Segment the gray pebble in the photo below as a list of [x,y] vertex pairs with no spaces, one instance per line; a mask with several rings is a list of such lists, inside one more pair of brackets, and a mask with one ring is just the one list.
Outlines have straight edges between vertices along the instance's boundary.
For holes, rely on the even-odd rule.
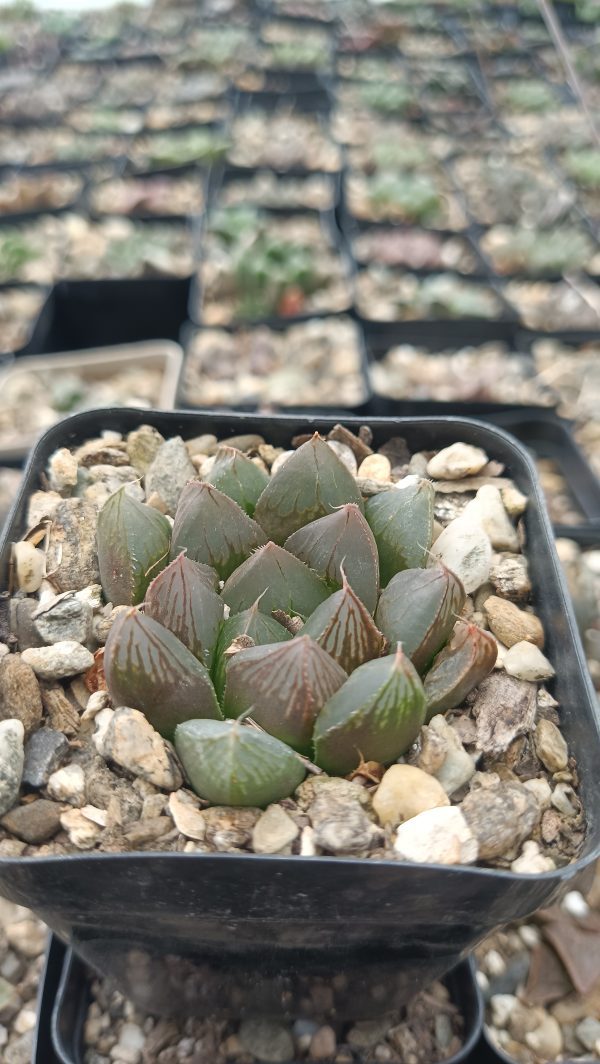
[[65,761],[69,751],[69,744],[64,734],[51,728],[41,728],[31,736],[26,745],[24,766],[22,782],[32,788],[39,788],[45,785],[50,777]]
[[242,1023],[239,1030],[239,1040],[246,1052],[250,1053],[266,1064],[286,1064],[294,1059],[294,1044],[289,1030],[281,1024],[265,1019],[249,1019]]
[[0,815],[6,813],[17,802],[22,777],[24,761],[24,730],[22,722],[16,719],[10,719],[0,722]]
[[46,562],[47,572],[52,572],[54,585],[60,591],[81,590],[99,581],[99,576],[96,547],[96,533],[97,509],[92,503],[76,498],[70,498],[62,501],[56,508],[50,530]]
[[168,440],[160,446],[145,478],[146,497],[149,498],[153,493],[157,493],[165,503],[167,510],[172,516],[175,512],[181,492],[188,481],[196,476],[196,471],[190,459],[185,445],[180,436]]
[[79,643],[86,643],[90,637],[93,611],[89,602],[77,597],[73,594],[58,597],[48,603],[44,603],[39,607],[34,615],[36,627],[44,643],[53,644],[65,640],[73,640]]
[[600,1041],[600,1022],[592,1017],[585,1017],[576,1027],[576,1036],[584,1047],[592,1052]]
[[11,632],[17,639],[20,650],[43,645],[44,641],[40,635],[32,616],[37,611],[39,604],[35,599],[27,597],[19,598],[15,596],[10,603],[10,624]]

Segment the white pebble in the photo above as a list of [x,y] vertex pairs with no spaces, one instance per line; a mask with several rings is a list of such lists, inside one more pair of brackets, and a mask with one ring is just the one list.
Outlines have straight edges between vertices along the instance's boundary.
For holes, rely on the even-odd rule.
[[518,679],[534,682],[539,682],[551,679],[556,673],[552,665],[539,648],[529,641],[519,641],[506,650],[503,661],[505,671],[510,675]]
[[511,863],[511,871],[520,874],[537,874],[548,871],[554,871],[556,866],[550,857],[545,857],[540,851],[538,844],[533,840],[527,840],[523,845],[521,854],[516,860]]
[[468,444],[458,442],[441,450],[428,461],[427,468],[428,475],[439,480],[458,480],[468,476],[476,475],[488,462],[488,458],[483,450]]
[[53,453],[50,457],[48,464],[48,476],[51,489],[58,492],[62,492],[77,486],[78,468],[78,462],[76,457],[66,448],[61,448]]
[[462,812],[458,807],[442,806],[421,813],[400,825],[396,832],[395,851],[405,860],[421,863],[458,864],[473,864],[478,858],[478,844]]
[[461,516],[448,524],[431,549],[431,564],[439,560],[461,580],[467,593],[471,593],[486,583],[489,577],[492,561],[492,548],[489,538],[479,524]]
[[391,464],[389,460],[385,455],[379,454],[374,454],[366,457],[362,462],[358,470],[358,477],[364,479],[370,479],[381,482],[390,482],[391,478]]
[[492,485],[484,485],[478,491],[475,497],[467,506],[462,516],[471,515],[478,519],[482,527],[489,537],[493,548],[499,551],[508,551],[519,552],[519,542],[518,535],[505,509],[500,491]]
[[493,1025],[499,1028],[505,1028],[510,1017],[515,1008],[518,1004],[518,1000],[514,995],[508,994],[495,994],[490,999],[490,1003]]
[[295,452],[292,450],[287,450],[289,451],[284,451],[276,457],[271,467],[271,473],[273,477],[278,472],[282,468],[285,463]]
[[582,894],[578,891],[570,891],[564,897],[561,904],[562,908],[571,915],[575,917],[584,917],[588,915],[590,911],[590,907]]
[[13,544],[12,553],[17,584],[19,589],[29,594],[37,591],[40,587],[44,578],[45,568],[45,555],[26,540]]
[[85,775],[82,767],[77,764],[69,764],[53,773],[48,780],[47,787],[49,795],[57,801],[67,803],[76,807],[81,807],[85,801]]
[[352,450],[346,445],[340,442],[333,440],[328,440],[328,445],[350,472],[355,478],[357,474],[357,460]]
[[62,640],[50,646],[28,648],[22,652],[22,660],[29,664],[38,677],[46,680],[59,679],[80,674],[93,666],[94,662],[94,655],[83,646],[74,640]]
[[525,924],[520,927],[518,932],[525,946],[529,949],[535,948],[541,941],[541,935],[537,927]]

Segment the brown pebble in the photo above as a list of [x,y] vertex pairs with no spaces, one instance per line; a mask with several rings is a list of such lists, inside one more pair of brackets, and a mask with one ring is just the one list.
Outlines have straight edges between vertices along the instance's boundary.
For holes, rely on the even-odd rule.
[[534,615],[518,608],[514,603],[496,596],[490,596],[484,604],[490,628],[494,634],[506,647],[510,647],[521,641],[528,641],[542,649],[544,644],[544,632],[540,620]]
[[5,815],[1,821],[3,827],[17,837],[30,844],[38,844],[46,841],[56,834],[60,826],[61,807],[59,804],[46,799],[41,799],[15,808]]
[[24,662],[19,654],[8,655],[0,662],[0,720],[15,718],[22,722],[27,738],[39,725],[42,718],[42,698],[38,682],[31,666]]
[[142,820],[132,825],[124,832],[124,836],[133,850],[138,846],[143,845],[156,840],[171,830],[173,826],[171,817],[161,816],[145,820]]
[[310,1043],[309,1052],[309,1059],[318,1061],[327,1060],[333,1057],[336,1051],[337,1045],[336,1037],[334,1029],[330,1026],[326,1025],[318,1029],[313,1036]]
[[48,716],[51,727],[69,736],[75,736],[79,732],[80,722],[80,717],[76,708],[68,698],[61,685],[51,686],[41,685],[41,696],[44,709]]

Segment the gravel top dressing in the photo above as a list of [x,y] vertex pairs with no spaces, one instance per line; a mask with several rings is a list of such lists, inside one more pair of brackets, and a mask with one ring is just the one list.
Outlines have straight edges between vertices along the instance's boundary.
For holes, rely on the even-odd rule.
[[550,692],[554,670],[544,651],[544,628],[533,610],[522,518],[528,503],[498,462],[473,445],[456,442],[438,452],[410,453],[405,440],[395,436],[374,452],[369,427],[296,437],[286,451],[258,435],[164,439],[154,427],[142,426],[124,436],[114,431],[52,455],[29,504],[27,528],[13,550],[12,581],[0,649],[0,856],[48,856],[82,852],[173,851],[341,856],[453,865],[478,865],[535,874],[564,866],[580,854],[586,832],[575,762],[560,731],[560,708]]

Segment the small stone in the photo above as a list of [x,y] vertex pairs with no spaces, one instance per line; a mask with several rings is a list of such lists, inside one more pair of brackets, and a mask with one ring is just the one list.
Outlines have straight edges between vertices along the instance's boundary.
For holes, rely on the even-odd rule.
[[56,771],[67,758],[69,751],[69,744],[63,733],[48,727],[44,727],[33,733],[27,742],[25,748],[25,757],[22,783],[32,788],[39,788],[45,785],[52,773]]
[[566,769],[568,762],[568,746],[558,727],[550,721],[543,718],[536,724],[535,739],[536,753],[549,772],[553,773]]
[[172,822],[170,817],[165,816],[159,816],[157,817],[141,820],[133,824],[124,831],[124,836],[130,848],[134,849],[143,846],[156,842],[160,838],[172,831]]
[[563,1040],[561,1028],[557,1020],[551,1015],[545,1012],[542,1022],[534,1031],[528,1032],[525,1036],[525,1043],[540,1057],[547,1060],[555,1060],[561,1052],[563,1047]]
[[[589,915],[590,911],[590,906],[581,893],[576,890],[567,892],[561,902],[561,907],[572,916],[579,918],[583,918]],[[599,1031],[598,1037],[600,1037]]]
[[196,799],[185,790],[179,790],[169,794],[168,808],[178,831],[187,838],[202,841],[206,833],[206,821]]
[[69,640],[79,643],[86,643],[90,637],[93,613],[91,605],[73,592],[57,596],[52,600],[43,602],[37,609],[33,615],[37,630],[45,644],[55,644],[62,641]]
[[161,789],[170,791],[179,789],[182,784],[182,777],[173,751],[140,711],[125,707],[115,710],[100,740],[97,733],[94,738],[96,747],[104,758]]
[[182,491],[188,481],[195,477],[196,471],[190,459],[184,443],[181,437],[174,437],[161,444],[146,474],[145,480],[146,498],[156,491],[164,501],[170,514],[174,514]]
[[92,625],[92,633],[95,640],[101,645],[105,644],[111,629],[115,621],[120,614],[131,608],[122,604],[109,609],[106,614],[104,611],[93,618]]
[[126,442],[128,459],[131,465],[144,475],[151,465],[161,445],[165,442],[163,437],[157,429],[149,425],[143,425],[128,434]]
[[53,772],[48,780],[47,787],[49,795],[58,802],[67,803],[76,807],[82,807],[85,802],[85,776],[83,768],[78,764],[70,764]]
[[186,448],[191,458],[195,455],[200,454],[210,454],[215,452],[218,446],[217,437],[213,434],[203,434],[186,441]]
[[50,646],[37,648],[30,648],[24,651],[21,656],[23,661],[30,666],[41,679],[48,680],[54,680],[77,675],[91,668],[94,663],[94,655],[80,644],[72,640],[62,640]]
[[239,1041],[246,1052],[251,1054],[263,1064],[285,1064],[294,1060],[294,1046],[292,1037],[288,1029],[281,1024],[267,1019],[245,1019],[240,1026],[238,1034]]
[[0,720],[17,719],[22,723],[26,735],[31,734],[40,724],[42,717],[42,695],[34,672],[20,654],[12,654],[2,658],[0,662]]
[[431,550],[432,561],[439,560],[461,580],[467,593],[474,592],[488,580],[492,561],[492,549],[489,538],[478,522],[469,517],[465,518],[461,516],[450,522],[437,539]]
[[463,513],[464,517],[472,515],[480,521],[482,527],[489,537],[492,546],[495,550],[518,551],[519,547],[519,540],[518,535],[505,509],[499,489],[488,484],[479,488],[475,497],[467,506]]
[[524,785],[535,797],[541,810],[546,809],[550,807],[552,791],[550,785],[545,777],[527,780]]
[[80,809],[73,808],[61,814],[60,821],[61,826],[66,832],[70,841],[76,848],[84,850],[93,849],[101,835],[102,829],[88,818],[84,816]]
[[54,836],[59,829],[61,822],[61,807],[56,803],[43,798],[14,808],[3,817],[1,822],[3,827],[17,837],[30,844],[34,845],[42,843]]
[[39,490],[32,493],[29,498],[28,504],[26,525],[29,530],[38,525],[45,518],[52,517],[57,507],[62,502],[62,497],[59,493],[51,491],[43,491]]
[[503,503],[508,513],[511,517],[519,517],[525,512],[529,499],[512,484],[504,486],[500,489]]
[[487,860],[503,856],[531,835],[540,818],[541,810],[534,796],[522,784],[514,782],[501,782],[489,788],[479,788],[470,792],[462,802],[460,808],[478,844],[480,859]]
[[324,791],[319,793],[308,809],[308,815],[314,830],[314,842],[319,848],[332,853],[366,853],[380,836],[380,831],[369,818],[358,802],[341,801]]
[[18,718],[0,721],[0,815],[4,814],[13,807],[18,798],[24,763],[24,730],[22,722]]
[[481,751],[494,757],[502,754],[519,735],[526,734],[531,731],[535,719],[537,690],[534,684],[511,677],[502,671],[492,674],[479,684],[473,705],[473,712],[476,719],[477,733],[477,746]]
[[442,785],[432,776],[415,766],[396,764],[387,769],[373,797],[373,807],[381,824],[395,826],[429,809],[449,805],[449,799]]
[[270,805],[254,826],[252,834],[252,847],[255,853],[277,853],[283,851],[290,852],[291,843],[299,836],[299,828],[283,809],[278,805]]
[[427,462],[427,472],[430,477],[439,480],[459,480],[465,477],[477,475],[489,461],[487,456],[483,450],[468,444],[458,442],[441,450]]
[[550,857],[545,857],[540,851],[539,845],[533,840],[529,840],[524,842],[521,854],[518,858],[511,863],[511,871],[520,874],[533,874],[537,875],[547,871],[554,871],[556,866]]
[[27,541],[22,541],[12,544],[12,558],[17,584],[19,589],[29,594],[37,591],[41,586],[45,573],[45,557],[42,551],[38,550],[33,544]]
[[15,986],[4,977],[0,977],[0,1022],[8,1024],[17,1013],[21,1007],[22,1003],[20,996]]
[[498,1028],[506,1028],[510,1019],[512,1013],[519,1003],[517,998],[511,994],[493,994],[490,999],[491,1016],[493,1025]]
[[424,732],[429,737],[436,736],[438,753],[443,753],[443,757],[432,771],[432,775],[438,780],[447,795],[451,795],[471,779],[475,771],[475,761],[466,751],[457,733],[448,723],[442,714],[437,714],[421,732],[421,742],[423,747]]
[[527,599],[532,590],[527,561],[522,555],[510,553],[501,553],[494,556],[492,563],[489,579],[499,597],[513,601],[521,601]]
[[357,460],[353,451],[346,445],[337,441],[328,440],[328,445],[350,472],[353,476],[357,476]]
[[77,486],[78,472],[78,460],[67,448],[61,448],[52,454],[48,462],[48,478],[51,490],[62,494]]
[[59,591],[80,590],[99,582],[99,575],[96,546],[97,509],[93,504],[83,499],[73,498],[63,500],[56,509],[50,529],[46,561],[47,571],[52,574],[53,583]]
[[530,642],[541,648],[544,644],[544,634],[543,627],[539,619],[535,615],[520,609],[513,603],[495,596],[490,596],[484,604],[490,628],[494,634],[506,647],[511,648],[514,644],[524,641]]
[[41,687],[41,695],[43,706],[47,714],[50,726],[70,737],[78,733],[80,725],[80,719],[78,710],[67,697],[62,686]]
[[295,452],[292,450],[285,450],[278,454],[271,466],[271,475],[275,476],[285,463]]
[[554,668],[539,648],[531,642],[522,641],[512,645],[504,656],[504,668],[508,674],[519,679],[535,682],[540,682],[552,678],[555,674]]
[[334,1029],[330,1026],[326,1025],[319,1028],[312,1036],[310,1041],[308,1054],[309,1060],[320,1061],[326,1061],[332,1059],[335,1055],[337,1044],[336,1035]]
[[585,1048],[591,1052],[595,1050],[595,1046],[600,1040],[600,1022],[592,1017],[586,1017],[576,1025],[576,1034],[578,1039]]
[[353,1025],[346,1037],[348,1044],[357,1049],[369,1049],[386,1037],[390,1022],[388,1016],[384,1016],[376,1019],[361,1021]]
[[400,825],[396,832],[395,851],[402,859],[419,863],[458,864],[472,864],[478,859],[478,849],[477,842],[461,810],[457,807],[447,806],[426,811]]
[[214,846],[216,850],[223,852],[245,848],[250,845],[254,826],[263,810],[240,807],[210,807],[203,812],[206,823],[206,841]]
[[564,816],[569,817],[575,817],[580,811],[581,807],[573,788],[563,782],[559,782],[554,789],[551,799],[551,805]]
[[389,459],[384,454],[371,454],[362,461],[358,469],[358,477],[383,482],[390,482],[392,469]]
[[13,596],[10,602],[9,610],[10,618],[10,631],[16,638],[20,651],[32,646],[36,647],[44,644],[33,619],[33,615],[37,610],[39,604],[34,598]]
[[125,1022],[119,1030],[118,1043],[119,1047],[130,1052],[141,1054],[144,1048],[146,1039],[143,1030],[136,1024],[129,1022]]

